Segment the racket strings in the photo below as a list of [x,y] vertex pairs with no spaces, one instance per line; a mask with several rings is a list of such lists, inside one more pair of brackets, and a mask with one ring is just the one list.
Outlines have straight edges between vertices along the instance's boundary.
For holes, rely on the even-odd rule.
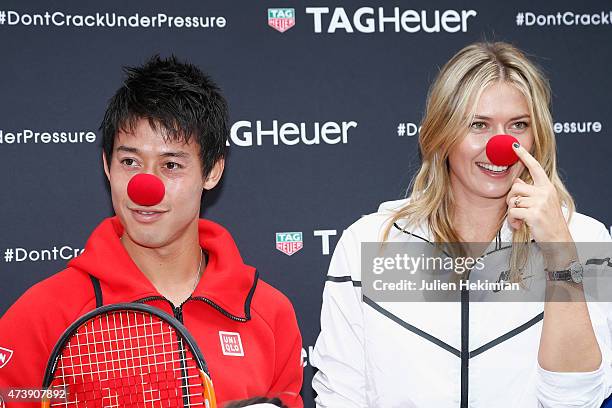
[[203,388],[198,367],[191,351],[171,325],[153,315],[136,311],[116,311],[94,317],[79,328],[65,346],[58,360],[52,387],[67,387],[68,399],[64,401],[53,401],[50,406],[67,407],[80,406],[87,407],[204,407]]

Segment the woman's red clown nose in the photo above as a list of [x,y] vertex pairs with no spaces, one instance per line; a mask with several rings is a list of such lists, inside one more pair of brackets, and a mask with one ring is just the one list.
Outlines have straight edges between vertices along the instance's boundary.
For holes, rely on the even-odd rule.
[[142,173],[134,176],[129,182],[127,188],[128,195],[132,201],[139,205],[146,206],[152,206],[157,204],[163,200],[165,193],[165,187],[162,181],[154,175]]
[[512,144],[519,141],[515,137],[505,134],[500,134],[492,137],[488,142],[486,146],[486,154],[492,164],[500,166],[510,166],[518,161],[518,157],[513,149]]

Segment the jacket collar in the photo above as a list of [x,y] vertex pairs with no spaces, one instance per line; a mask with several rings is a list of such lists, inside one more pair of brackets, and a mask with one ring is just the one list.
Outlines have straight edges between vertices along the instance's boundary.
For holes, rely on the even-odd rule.
[[[244,264],[234,240],[225,228],[209,220],[199,219],[198,224],[200,245],[207,255],[208,261],[201,278],[191,297],[212,303],[215,308],[221,308],[220,312],[225,312],[240,319],[250,320],[250,304],[257,281],[257,273],[252,266]],[[105,299],[112,303],[124,301],[133,301],[145,297],[161,295],[132,260],[120,241],[124,229],[118,217],[114,216],[106,219],[96,228],[88,240],[83,253],[69,262],[68,266],[81,270],[99,279],[102,285]]]

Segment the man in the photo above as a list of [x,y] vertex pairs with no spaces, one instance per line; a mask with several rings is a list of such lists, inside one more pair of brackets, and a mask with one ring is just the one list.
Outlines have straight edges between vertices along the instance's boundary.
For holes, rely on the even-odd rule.
[[[126,69],[128,77],[110,101],[102,123],[104,172],[109,180],[115,216],[104,220],[89,237],[83,254],[69,262],[68,268],[29,289],[0,319],[0,347],[12,351],[12,357],[0,370],[0,389],[23,387],[40,388],[50,352],[64,330],[79,317],[99,305],[123,302],[140,302],[160,308],[181,320],[194,337],[207,361],[219,403],[258,396],[279,397],[287,405],[301,407],[300,389],[302,384],[301,337],[292,305],[285,296],[261,280],[253,267],[244,264],[230,234],[218,224],[199,218],[202,192],[214,188],[223,174],[228,131],[226,103],[215,84],[195,66],[177,61],[175,57],[164,59],[155,56],[143,66]],[[237,345],[230,350],[224,342],[229,338]]]

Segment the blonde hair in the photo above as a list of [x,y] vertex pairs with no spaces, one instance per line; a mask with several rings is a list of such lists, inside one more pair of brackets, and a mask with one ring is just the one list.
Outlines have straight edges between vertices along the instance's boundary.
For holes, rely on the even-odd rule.
[[[575,208],[574,201],[558,175],[556,161],[556,146],[550,109],[551,93],[548,81],[539,69],[518,49],[510,44],[499,42],[492,43],[484,42],[472,44],[462,49],[444,65],[431,87],[428,94],[426,110],[418,140],[422,161],[420,169],[411,182],[409,188],[408,203],[394,213],[384,231],[384,242],[388,239],[393,224],[400,220],[406,220],[408,225],[426,220],[434,242],[460,242],[460,238],[452,225],[453,207],[454,203],[447,160],[451,149],[458,144],[467,133],[470,122],[475,114],[476,104],[487,85],[502,81],[516,87],[526,98],[531,118],[534,141],[532,154],[542,166],[557,192],[561,205],[568,207],[570,220]],[[520,270],[524,266],[528,256],[528,246],[519,244],[531,242],[529,229],[524,222],[522,227],[513,231],[509,281],[523,283]],[[533,182],[529,172],[526,168],[519,177],[528,183]],[[501,228],[508,211],[497,223],[497,231]],[[457,129],[467,129],[463,133]]]

